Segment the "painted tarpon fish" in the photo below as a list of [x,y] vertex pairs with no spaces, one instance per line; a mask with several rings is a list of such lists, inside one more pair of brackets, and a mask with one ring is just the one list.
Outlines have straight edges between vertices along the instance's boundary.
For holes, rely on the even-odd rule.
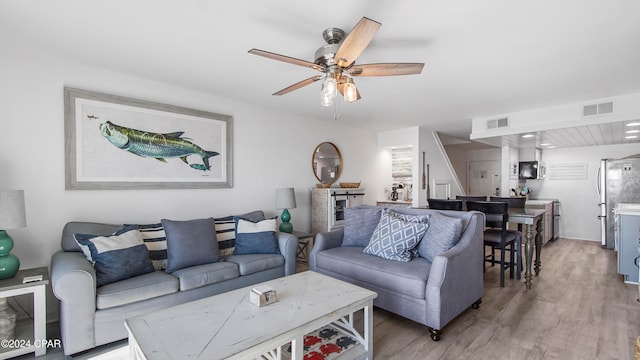
[[[100,125],[101,135],[119,149],[127,151],[139,156],[154,158],[165,163],[167,158],[179,158],[186,164],[195,169],[205,171],[210,170],[209,158],[220,154],[214,151],[207,151],[195,144],[187,138],[182,137],[185,132],[178,132],[162,134],[133,129],[117,125],[109,121]],[[201,157],[203,162],[202,164],[188,164],[187,157],[191,155],[197,155]]]

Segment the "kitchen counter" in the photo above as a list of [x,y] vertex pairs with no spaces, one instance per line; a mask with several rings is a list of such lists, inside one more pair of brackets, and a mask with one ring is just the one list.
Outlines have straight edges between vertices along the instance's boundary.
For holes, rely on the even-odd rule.
[[543,206],[548,204],[552,204],[554,200],[545,200],[541,199],[539,200],[528,200],[526,201],[526,205]]
[[558,204],[556,199],[537,199],[533,200],[527,200],[525,206],[532,209],[545,209],[545,214],[543,220],[543,245],[547,242],[556,238],[559,234],[559,228],[557,230],[556,227],[559,227],[559,215],[553,212],[558,210],[556,208],[554,211],[554,205]]
[[398,201],[386,200],[384,201],[377,201],[377,205],[380,206],[395,206],[408,207],[412,206],[412,202],[410,201],[396,200]]

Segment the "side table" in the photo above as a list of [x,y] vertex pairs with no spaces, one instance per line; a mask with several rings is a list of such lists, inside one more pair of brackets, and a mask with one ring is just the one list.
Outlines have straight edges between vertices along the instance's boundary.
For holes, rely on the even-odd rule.
[[294,235],[298,238],[298,248],[296,253],[296,257],[297,261],[301,262],[308,263],[308,254],[307,254],[309,247],[309,243],[313,238],[313,234],[294,230],[292,233]]
[[[8,339],[1,341],[0,352],[0,359],[5,359],[33,352],[35,352],[35,356],[45,355],[48,344],[46,337],[46,294],[45,287],[49,282],[48,267],[42,267],[31,269],[19,270],[15,276],[10,279],[0,280],[0,298],[5,298],[20,295],[32,293],[34,297],[33,304],[33,324],[26,324],[22,321],[16,321],[15,335],[14,339]],[[41,280],[37,280],[25,283],[22,281],[27,277],[41,277]]]

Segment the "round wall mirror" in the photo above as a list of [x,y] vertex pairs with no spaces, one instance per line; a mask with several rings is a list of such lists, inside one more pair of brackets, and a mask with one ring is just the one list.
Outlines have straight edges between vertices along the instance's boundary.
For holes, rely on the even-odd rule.
[[339,149],[332,142],[323,142],[316,147],[313,153],[312,160],[312,167],[314,175],[320,183],[330,185],[337,181],[341,173],[342,167],[342,158]]

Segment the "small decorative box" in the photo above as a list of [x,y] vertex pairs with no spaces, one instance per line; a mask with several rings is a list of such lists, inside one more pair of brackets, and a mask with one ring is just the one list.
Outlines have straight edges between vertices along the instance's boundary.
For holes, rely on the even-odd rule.
[[264,285],[262,286],[258,286],[252,289],[250,293],[250,302],[255,305],[260,307],[277,302],[277,294],[275,290],[269,286]]

